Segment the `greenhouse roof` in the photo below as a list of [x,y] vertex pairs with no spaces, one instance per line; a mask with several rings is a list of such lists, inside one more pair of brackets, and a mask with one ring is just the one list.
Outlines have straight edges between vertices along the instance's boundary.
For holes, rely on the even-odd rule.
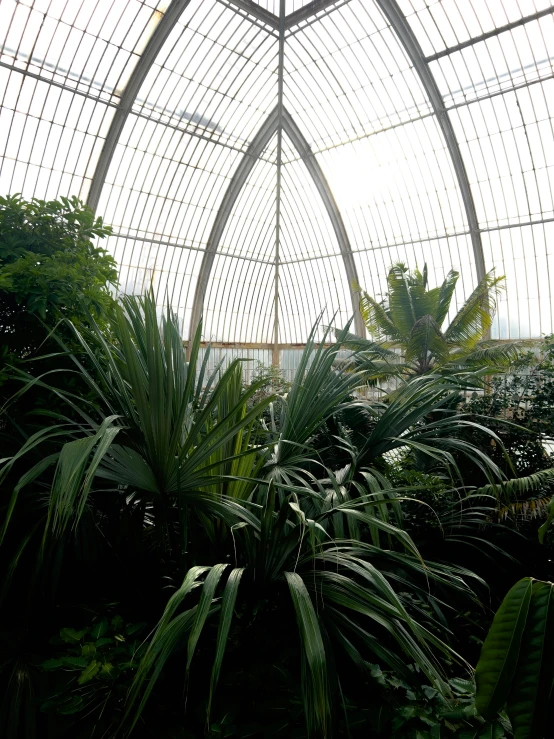
[[364,333],[353,285],[360,284],[372,295],[382,294],[389,265],[400,260],[413,267],[427,262],[433,281],[439,281],[452,266],[461,272],[457,299],[460,304],[488,269],[507,276],[507,291],[500,303],[493,331],[494,338],[538,337],[554,330],[550,269],[554,269],[554,130],[554,6],[545,0],[161,0],[0,0],[1,191],[48,199],[76,194],[114,227],[107,247],[119,262],[121,290],[133,294],[153,285],[161,304],[167,297],[181,318],[185,339],[202,315],[205,340],[262,349],[272,358],[287,347],[303,344],[316,318],[343,326],[352,314],[357,333]]

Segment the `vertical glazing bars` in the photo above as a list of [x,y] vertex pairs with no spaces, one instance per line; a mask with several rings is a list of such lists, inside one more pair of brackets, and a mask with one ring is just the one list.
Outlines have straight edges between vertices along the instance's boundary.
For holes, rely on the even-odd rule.
[[449,152],[460,189],[467,217],[473,250],[476,270],[478,281],[485,276],[485,266],[481,234],[472,193],[467,173],[458,142],[441,94],[435,79],[430,70],[420,45],[406,19],[399,7],[396,0],[375,0],[396,33],[416,71],[428,96],[442,132]]
[[280,0],[279,27],[278,79],[277,124],[277,149],[276,190],[275,248],[275,274],[274,297],[274,327],[272,365],[279,366],[279,272],[280,250],[280,240],[281,192],[282,156],[283,110],[284,68],[285,30],[286,0]]
[[270,141],[276,130],[277,120],[277,107],[270,114],[250,144],[239,164],[226,191],[214,222],[203,257],[198,277],[194,300],[192,309],[189,336],[193,337],[201,317],[207,285],[217,250],[229,217],[241,191],[257,161]]
[[96,211],[111,161],[124,126],[139,91],[163,45],[191,0],[172,0],[152,35],[125,88],[119,105],[115,113],[98,160],[91,184],[87,200],[87,204]]
[[358,293],[354,291],[354,286],[359,285],[357,270],[348,235],[337,203],[323,172],[306,139],[288,111],[283,109],[283,127],[285,132],[304,163],[321,197],[332,224],[343,260],[349,287],[351,291],[355,333],[361,337],[366,337],[365,325],[360,311]]

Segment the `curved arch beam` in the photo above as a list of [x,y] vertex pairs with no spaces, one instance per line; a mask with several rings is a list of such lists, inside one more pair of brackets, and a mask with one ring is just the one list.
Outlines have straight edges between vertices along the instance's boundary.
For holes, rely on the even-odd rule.
[[215,219],[202,260],[197,282],[191,316],[189,331],[189,337],[192,338],[200,321],[207,285],[214,261],[226,224],[238,197],[252,170],[277,129],[278,123],[278,111],[277,106],[270,114],[257,133],[244,154],[228,186]]
[[172,0],[155,29],[132,73],[113,118],[95,169],[87,199],[87,205],[96,211],[111,161],[125,123],[140,89],[162,47],[184,11],[191,0]]
[[[356,266],[347,232],[339,209],[331,189],[319,164],[312,152],[308,142],[288,111],[283,110],[283,129],[301,157],[310,174],[324,204],[331,221],[343,259],[349,286],[352,291],[353,285],[359,284]],[[359,308],[359,299],[356,293],[352,292],[352,304],[354,319],[354,326],[356,334],[361,337],[365,337],[365,326]]]
[[[189,333],[189,337],[193,336],[200,321],[207,287],[214,260],[228,219],[239,195],[258,159],[279,127],[279,110],[277,106],[271,113],[258,132],[245,153],[227,189],[210,234],[200,269],[193,303]],[[322,199],[333,226],[343,259],[349,285],[358,284],[357,272],[348,236],[337,204],[328,183],[305,138],[289,113],[283,108],[281,121],[283,130],[288,136],[307,168]],[[365,326],[359,308],[359,301],[356,293],[352,293],[352,307],[354,315],[354,327],[357,335],[365,337]]]
[[400,9],[396,0],[375,0],[397,35],[416,71],[428,96],[444,137],[453,164],[465,207],[471,238],[478,281],[485,276],[485,263],[481,235],[473,197],[467,173],[458,142],[449,116],[437,84],[426,60],[420,45],[406,18]]

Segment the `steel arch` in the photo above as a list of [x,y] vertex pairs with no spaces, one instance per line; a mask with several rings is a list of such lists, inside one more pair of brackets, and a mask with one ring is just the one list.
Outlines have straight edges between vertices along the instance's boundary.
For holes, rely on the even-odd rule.
[[87,199],[87,205],[96,211],[111,161],[124,126],[139,91],[151,68],[158,54],[181,16],[191,0],[172,0],[152,35],[131,76],[121,97],[120,103],[114,115],[95,169]]
[[[214,261],[228,218],[245,183],[257,160],[279,127],[279,110],[277,105],[264,123],[246,151],[228,187],[214,222],[200,268],[190,322],[189,336],[193,336],[201,317],[208,282]],[[350,286],[359,284],[357,272],[350,243],[340,211],[327,181],[307,141],[287,110],[283,108],[281,121],[283,129],[305,164],[321,197],[332,224],[344,263],[347,277]],[[360,336],[365,336],[365,326],[359,308],[358,294],[352,291],[352,305],[355,331]]]
[[472,243],[477,276],[478,280],[482,279],[486,272],[481,234],[471,187],[454,129],[437,84],[420,45],[407,20],[398,5],[397,0],[375,0],[398,37],[415,69],[428,96],[432,107],[444,137],[453,165],[460,189],[467,216],[470,235]]

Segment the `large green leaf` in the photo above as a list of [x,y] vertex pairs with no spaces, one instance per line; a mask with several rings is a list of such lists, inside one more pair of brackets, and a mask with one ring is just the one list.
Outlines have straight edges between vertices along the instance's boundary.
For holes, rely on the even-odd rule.
[[518,666],[514,677],[512,690],[508,700],[508,713],[513,726],[515,739],[541,739],[549,733],[546,722],[551,712],[551,696],[554,679],[554,590],[551,583],[541,582],[534,582],[526,625],[522,641]]
[[309,708],[309,714],[313,714],[316,723],[316,727],[322,737],[327,737],[330,724],[330,704],[328,690],[327,660],[318,618],[303,580],[301,576],[294,572],[285,572],[285,577],[288,584],[296,615],[302,646],[308,666],[309,678],[308,682],[310,689],[307,696]]
[[217,685],[222,664],[227,645],[227,641],[233,615],[236,600],[238,593],[238,589],[244,568],[234,568],[230,574],[226,584],[222,599],[221,610],[216,645],[216,654],[212,670],[207,712],[209,719],[214,692]]
[[491,627],[483,645],[479,661],[476,668],[476,705],[478,712],[486,718],[493,718],[507,701],[513,677],[516,670],[532,592],[532,579],[526,578],[517,583],[506,596],[496,614]]

